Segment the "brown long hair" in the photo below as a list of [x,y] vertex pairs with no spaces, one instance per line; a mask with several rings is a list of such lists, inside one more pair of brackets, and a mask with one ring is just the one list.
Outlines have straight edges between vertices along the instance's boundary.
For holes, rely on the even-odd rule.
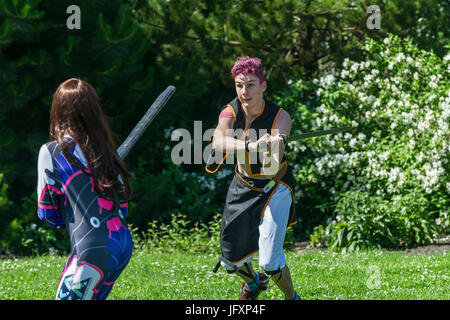
[[[129,180],[131,176],[122,160],[117,153],[108,122],[102,111],[97,94],[92,86],[83,80],[76,78],[71,78],[60,84],[54,95],[50,115],[50,140],[56,140],[63,153],[70,163],[92,177],[94,181],[94,188],[100,196],[109,200],[115,199],[114,192],[120,192],[122,185],[118,178],[119,173],[123,183],[127,200],[130,196],[131,188]],[[64,134],[69,134],[80,147],[87,160],[88,171],[84,169],[74,158],[69,150],[68,141],[64,139]]]

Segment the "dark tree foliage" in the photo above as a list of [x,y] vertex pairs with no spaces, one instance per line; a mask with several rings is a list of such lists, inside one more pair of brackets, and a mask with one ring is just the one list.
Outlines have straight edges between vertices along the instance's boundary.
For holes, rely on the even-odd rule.
[[[237,58],[247,55],[260,57],[265,64],[269,98],[284,90],[288,79],[309,79],[317,77],[327,68],[339,68],[342,60],[363,58],[359,47],[366,35],[381,40],[390,32],[404,37],[409,36],[423,49],[432,50],[441,56],[446,55],[448,43],[448,1],[436,0],[392,1],[270,0],[127,0],[0,0],[0,174],[4,174],[0,186],[4,201],[0,202],[0,242],[11,250],[20,250],[24,234],[33,234],[38,244],[42,241],[28,226],[33,223],[42,225],[36,216],[36,164],[39,147],[48,140],[49,114],[53,93],[61,82],[71,77],[79,77],[91,83],[97,91],[116,137],[117,144],[123,141],[157,95],[169,85],[176,85],[177,91],[126,160],[135,176],[129,221],[143,229],[151,219],[168,220],[171,213],[181,212],[193,220],[207,220],[222,210],[228,177],[205,176],[203,165],[173,165],[169,153],[175,142],[170,141],[171,132],[177,128],[185,128],[192,132],[194,121],[203,121],[203,130],[216,126],[219,109],[235,96],[230,69]],[[381,11],[381,29],[369,30],[366,25],[368,5],[378,4]],[[66,22],[71,14],[65,11],[71,5],[78,5],[81,11],[81,29],[68,29]]]

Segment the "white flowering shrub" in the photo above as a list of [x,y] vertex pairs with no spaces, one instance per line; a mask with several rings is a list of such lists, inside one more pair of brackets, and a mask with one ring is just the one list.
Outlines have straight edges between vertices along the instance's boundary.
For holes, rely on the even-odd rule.
[[379,43],[367,38],[364,49],[366,54],[364,61],[360,62],[345,60],[341,70],[332,72],[311,83],[293,81],[288,90],[276,101],[289,111],[293,120],[293,131],[303,132],[349,125],[354,128],[349,132],[314,138],[293,143],[287,154],[288,158],[293,165],[298,184],[296,197],[301,223],[310,227],[315,224],[314,232],[310,236],[313,244],[327,244],[331,249],[388,248],[429,243],[438,236],[449,231],[450,178],[449,169],[450,137],[449,131],[450,113],[449,54],[443,60],[430,52],[421,51],[408,40],[403,40],[392,36]]

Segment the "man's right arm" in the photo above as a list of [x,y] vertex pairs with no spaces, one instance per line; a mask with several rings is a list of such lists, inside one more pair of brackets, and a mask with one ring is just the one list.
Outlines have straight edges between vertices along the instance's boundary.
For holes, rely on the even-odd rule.
[[239,151],[245,150],[245,140],[235,139],[233,129],[235,121],[233,114],[229,108],[224,108],[219,116],[219,120],[218,125],[215,130],[213,138],[213,149],[220,151],[224,153],[233,153]]

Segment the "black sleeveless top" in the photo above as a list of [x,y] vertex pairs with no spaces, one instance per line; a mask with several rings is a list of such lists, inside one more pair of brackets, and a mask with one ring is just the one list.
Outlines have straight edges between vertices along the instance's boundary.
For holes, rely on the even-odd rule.
[[[248,139],[252,142],[256,141],[265,134],[267,133],[271,134],[277,119],[280,113],[283,109],[271,101],[264,99],[262,110],[252,121],[246,129],[245,124],[245,115],[239,100],[237,97],[228,104],[222,108],[222,110],[228,107],[233,113],[235,120],[233,128],[235,135],[240,131],[242,132],[248,129],[250,130],[246,135],[246,140]],[[245,155],[249,165],[251,177],[256,176],[263,175],[261,159],[263,159],[262,155],[261,155],[256,152],[246,152]],[[219,154],[213,149],[206,165],[206,171],[210,173],[216,173],[223,163],[227,155],[223,153]],[[285,165],[286,163],[284,155],[281,161],[281,166]]]

